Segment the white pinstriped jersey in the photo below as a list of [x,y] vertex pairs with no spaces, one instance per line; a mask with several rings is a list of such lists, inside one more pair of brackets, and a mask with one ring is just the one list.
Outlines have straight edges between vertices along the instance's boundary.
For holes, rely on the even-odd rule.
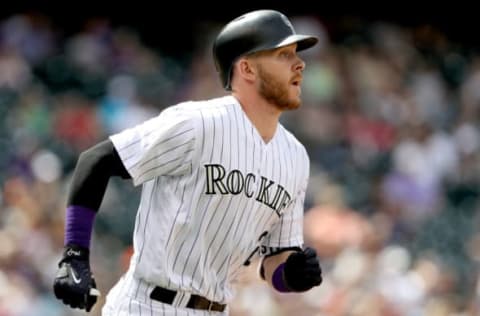
[[261,250],[267,247],[290,247],[303,245],[303,206],[309,171],[309,161],[304,147],[279,123],[271,142],[265,143],[234,97],[227,96],[206,101],[186,102],[167,108],[158,116],[142,124],[112,136],[111,139],[135,185],[143,185],[142,195],[135,223],[134,238],[134,254],[130,264],[135,276],[148,282],[175,290],[181,290],[200,295],[214,301],[227,303],[233,295],[230,283],[238,274],[249,257],[261,255]]

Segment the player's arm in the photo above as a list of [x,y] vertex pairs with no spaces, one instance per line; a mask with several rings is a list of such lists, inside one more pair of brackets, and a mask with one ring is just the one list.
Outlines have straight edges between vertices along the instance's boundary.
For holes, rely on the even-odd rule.
[[295,251],[285,251],[275,255],[269,256],[264,258],[262,262],[261,271],[261,275],[271,286],[275,288],[275,287],[272,282],[273,276],[274,273],[277,268],[287,260],[288,256],[294,252]]
[[262,260],[260,271],[260,275],[264,279],[274,288],[280,292],[303,292],[321,284],[322,280],[321,268],[315,250],[307,247],[306,249],[300,249],[280,251],[274,254],[268,255]]
[[95,303],[99,293],[90,270],[89,259],[89,250],[94,218],[100,206],[110,178],[114,176],[119,176],[123,178],[130,178],[118,154],[110,140],[105,140],[80,154],[74,173],[68,198],[65,223],[64,251],[54,283],[54,292],[57,298],[74,308],[90,310]]
[[77,205],[91,210],[97,212],[102,201],[109,179],[114,176],[119,176],[125,179],[131,178],[129,174],[125,168],[111,140],[108,139],[100,143],[81,153],[77,162],[72,181],[70,194],[68,200],[68,205]]
[[114,176],[119,176],[123,178],[131,177],[123,165],[122,161],[110,140],[105,140],[85,151],[80,154],[74,173],[68,198],[65,225],[65,246],[74,245],[89,249],[94,218],[101,204],[103,198],[110,178]]

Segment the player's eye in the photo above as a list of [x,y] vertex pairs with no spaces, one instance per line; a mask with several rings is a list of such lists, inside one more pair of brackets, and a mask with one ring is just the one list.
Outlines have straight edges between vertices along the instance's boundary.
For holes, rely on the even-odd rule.
[[281,52],[280,52],[279,56],[284,59],[292,59],[295,55],[293,51],[286,50]]

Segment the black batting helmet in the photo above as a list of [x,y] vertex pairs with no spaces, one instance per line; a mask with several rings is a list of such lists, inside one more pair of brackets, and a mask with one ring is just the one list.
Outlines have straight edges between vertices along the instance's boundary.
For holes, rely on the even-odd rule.
[[216,38],[213,47],[213,53],[215,64],[223,85],[226,90],[231,90],[231,73],[234,62],[240,57],[252,53],[272,49],[297,43],[297,51],[303,50],[311,47],[318,42],[318,38],[314,36],[296,34],[296,33],[291,23],[285,15],[275,10],[258,10],[244,14],[225,25]]

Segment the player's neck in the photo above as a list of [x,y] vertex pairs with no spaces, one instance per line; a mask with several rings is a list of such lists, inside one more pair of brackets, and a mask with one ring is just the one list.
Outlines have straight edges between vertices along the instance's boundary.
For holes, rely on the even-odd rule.
[[231,93],[238,101],[246,115],[255,127],[266,144],[272,139],[275,134],[280,116],[282,112],[277,108],[263,99],[255,96],[239,95],[235,93]]

